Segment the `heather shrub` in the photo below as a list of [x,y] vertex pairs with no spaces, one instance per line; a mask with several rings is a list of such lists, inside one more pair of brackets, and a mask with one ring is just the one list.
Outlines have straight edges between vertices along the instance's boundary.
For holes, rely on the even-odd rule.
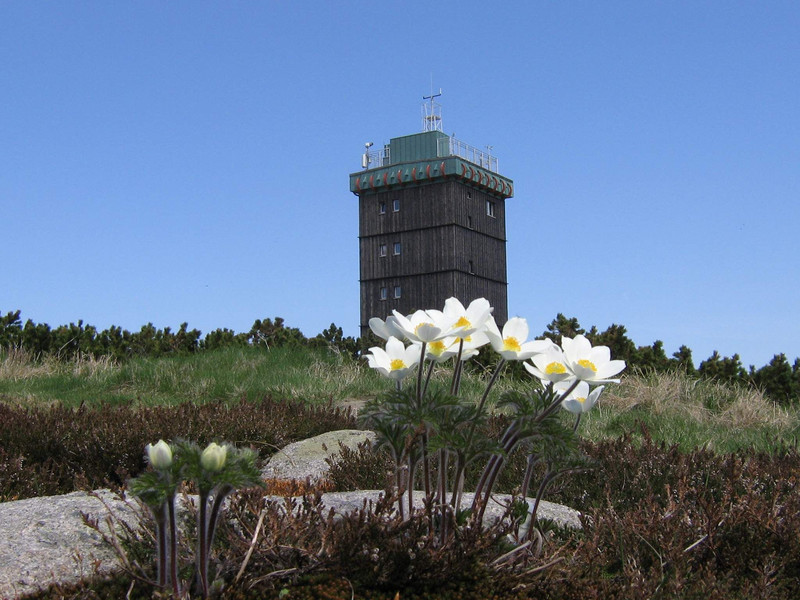
[[[354,449],[342,445],[337,455],[327,460],[329,467],[328,479],[334,491],[346,491],[376,489],[382,490],[390,486],[393,476],[393,460],[386,448],[377,448],[367,442]],[[515,450],[508,458],[506,468],[500,473],[496,487],[499,493],[511,493],[519,490],[519,484],[524,474],[527,464],[524,452]],[[498,438],[510,423],[510,417],[500,414],[496,414],[489,417],[481,430],[482,436]],[[465,489],[474,489],[480,475],[478,464],[465,472]],[[448,472],[451,476],[455,465],[450,463]]]
[[[594,483],[577,504],[585,504],[584,534],[572,540],[568,561],[556,566],[531,586],[531,591],[550,598],[644,597],[655,598],[797,598],[800,590],[800,491],[798,485],[800,458],[795,448],[769,455],[744,452],[718,457],[703,449],[685,454],[664,446],[647,443],[638,448],[624,441],[597,445],[593,453],[598,462],[614,462],[618,467],[604,471],[603,481]],[[575,497],[581,478],[575,478],[561,494]]]
[[[518,597],[512,590],[518,579],[503,569],[492,566],[491,561],[504,546],[505,527],[501,525],[488,529],[466,528],[446,549],[433,542],[424,519],[400,519],[389,500],[367,505],[347,515],[336,515],[321,505],[319,494],[311,493],[299,498],[265,499],[262,491],[251,489],[233,496],[227,511],[231,518],[221,521],[218,533],[219,547],[213,558],[213,571],[223,598],[382,598],[393,600],[399,592],[402,598],[460,598],[480,600]],[[154,583],[156,572],[147,554],[153,550],[152,539],[145,534],[147,524],[137,531],[126,530],[124,545],[128,550],[130,572],[124,577],[134,577],[139,598],[158,592]],[[192,527],[188,527],[179,549],[181,568],[191,562]],[[78,591],[59,589],[60,598],[78,598]],[[186,517],[188,525],[196,517],[191,509]]]
[[351,414],[328,405],[309,405],[301,401],[266,397],[257,401],[245,400],[231,404],[212,402],[200,405],[184,403],[174,407],[97,407],[72,409],[57,405],[41,409],[28,409],[0,404],[0,499],[9,500],[121,485],[130,477],[138,474],[146,467],[142,448],[154,439],[192,439],[203,445],[219,439],[235,440],[238,445],[254,447],[262,460],[288,443],[337,429],[355,427],[355,422]]
[[[583,532],[560,532],[550,540],[541,562],[552,565],[533,576],[516,580],[517,590],[525,590],[529,596],[561,599],[620,598],[798,598],[800,591],[800,454],[795,446],[776,449],[772,454],[743,450],[722,456],[702,447],[686,453],[676,446],[653,442],[645,429],[641,441],[629,437],[581,444],[595,467],[554,483],[547,499],[579,508],[583,513]],[[376,481],[388,464],[366,456],[369,451],[365,448],[341,455],[333,473],[357,473],[360,482]],[[509,470],[521,473],[526,465],[521,461],[510,461]],[[338,482],[355,483],[343,476]]]
[[[800,456],[793,446],[769,454],[745,451],[720,456],[704,449],[688,452],[644,438],[641,442],[627,438],[596,443],[584,442],[583,449],[597,463],[597,469],[567,478],[553,486],[548,498],[582,508],[583,532],[552,530],[544,537],[543,554],[513,568],[497,560],[504,550],[503,528],[490,529],[484,536],[465,528],[450,546],[433,545],[424,521],[398,519],[391,501],[363,509],[341,519],[320,506],[318,495],[311,489],[304,497],[264,502],[264,491],[251,489],[233,497],[228,513],[233,518],[220,523],[218,551],[213,556],[215,576],[225,582],[221,598],[241,599],[260,598],[394,599],[399,591],[401,599],[503,599],[542,598],[565,600],[663,598],[792,600],[800,596]],[[101,584],[42,594],[38,598],[119,598],[133,588],[132,598],[150,598],[154,589],[127,575]],[[385,475],[386,462],[365,456],[367,447],[343,455],[339,470],[360,469],[362,477],[379,483]],[[145,570],[139,574],[154,580],[151,538],[134,531],[129,546]],[[182,553],[184,563],[191,564],[192,526],[188,527]],[[197,515],[186,516],[189,526]]]

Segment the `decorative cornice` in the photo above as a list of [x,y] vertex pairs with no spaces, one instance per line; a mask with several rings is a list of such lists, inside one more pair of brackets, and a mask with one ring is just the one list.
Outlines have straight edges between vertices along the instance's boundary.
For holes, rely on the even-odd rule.
[[452,156],[448,157],[395,164],[350,174],[350,191],[358,195],[375,193],[408,186],[424,185],[449,179],[456,179],[497,197],[505,199],[513,196],[513,181],[494,172],[481,167],[459,157]]

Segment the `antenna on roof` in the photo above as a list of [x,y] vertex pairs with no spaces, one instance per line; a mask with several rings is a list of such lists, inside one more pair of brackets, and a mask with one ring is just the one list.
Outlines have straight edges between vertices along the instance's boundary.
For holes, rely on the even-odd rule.
[[442,126],[441,105],[433,99],[442,96],[442,91],[440,87],[439,93],[434,95],[432,91],[430,96],[423,96],[423,100],[429,100],[429,103],[424,102],[422,107],[423,117],[423,132],[432,131],[443,131]]

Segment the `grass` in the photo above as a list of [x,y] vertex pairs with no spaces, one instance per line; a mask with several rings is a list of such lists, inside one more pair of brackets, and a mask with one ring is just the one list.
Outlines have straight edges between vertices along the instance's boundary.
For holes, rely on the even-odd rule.
[[[523,558],[517,571],[495,569],[496,546],[466,565],[463,559],[483,538],[468,541],[451,551],[425,550],[426,532],[417,541],[413,529],[387,530],[385,522],[358,515],[346,521],[326,520],[312,506],[293,519],[280,512],[266,518],[259,545],[250,541],[264,510],[263,492],[239,495],[229,512],[237,517],[236,525],[221,531],[217,551],[218,570],[230,582],[233,574],[249,559],[247,578],[223,598],[397,598],[397,588],[409,599],[558,597],[585,600],[598,597],[765,598],[798,598],[800,547],[797,543],[797,439],[800,434],[800,406],[780,407],[752,389],[690,378],[678,373],[628,372],[620,385],[609,385],[596,408],[584,416],[580,432],[595,444],[586,444],[599,469],[564,478],[552,489],[553,499],[583,509],[588,517],[584,531],[547,537],[544,556]],[[325,349],[247,347],[156,359],[136,359],[121,364],[84,358],[68,363],[0,349],[0,403],[36,408],[53,405],[98,407],[98,411],[16,411],[33,420],[55,415],[47,431],[70,419],[89,418],[97,430],[97,414],[110,405],[181,406],[164,411],[172,415],[188,410],[206,411],[222,400],[227,424],[245,425],[254,413],[241,399],[257,400],[268,394],[281,399],[264,411],[283,432],[292,418],[275,414],[287,396],[314,404],[373,397],[392,386],[363,364]],[[134,582],[124,574],[108,582],[90,581],[73,590],[52,589],[33,599],[152,597],[152,588],[137,583],[139,594],[131,597]],[[483,372],[466,375],[462,388],[466,397],[477,398],[490,374]],[[372,582],[380,564],[404,584],[386,588]],[[531,380],[508,376],[499,381],[494,400],[505,389],[532,384]],[[113,426],[100,435],[106,447],[123,444],[111,434],[137,428]],[[42,446],[40,438],[24,426],[11,426],[4,431],[18,433]],[[421,572],[432,580],[415,595],[405,584],[419,580]],[[302,425],[319,423],[322,409],[298,418]],[[308,559],[325,554],[328,565],[313,570]],[[434,385],[447,386],[449,377],[445,372],[434,376]],[[390,544],[409,543],[394,555]],[[345,469],[349,475],[359,470],[355,461]],[[151,569],[151,549],[141,563]],[[266,425],[252,429],[265,436]],[[303,412],[309,406],[291,402]],[[204,426],[215,419],[199,418]],[[235,411],[248,410],[246,419]],[[76,455],[91,455],[90,448]]]
[[[31,408],[42,407],[58,403],[68,407],[110,405],[173,406],[187,401],[199,404],[211,401],[237,402],[240,398],[255,399],[268,395],[296,398],[313,403],[372,398],[392,385],[359,362],[328,349],[297,347],[278,347],[268,350],[257,347],[238,347],[189,355],[133,359],[119,364],[107,359],[82,358],[67,363],[48,357],[38,359],[21,350],[0,350],[0,401]],[[723,454],[745,448],[769,451],[782,445],[795,445],[800,434],[800,411],[797,407],[785,408],[773,403],[757,390],[719,382],[694,379],[679,373],[626,373],[620,385],[608,385],[597,407],[583,418],[581,434],[594,442],[627,434],[640,437],[645,430],[657,441],[678,445],[685,450],[703,446]],[[461,388],[465,397],[479,397],[491,373],[477,372],[466,375]],[[529,380],[517,381],[508,376],[497,383],[495,398],[506,389],[532,384]],[[447,386],[450,374],[445,370],[434,374],[433,385]]]
[[84,358],[67,363],[48,358],[38,360],[26,353],[16,350],[0,352],[0,399],[27,407],[40,407],[58,403],[68,406],[133,404],[170,406],[185,402],[202,403],[211,400],[237,401],[242,398],[254,399],[270,394],[283,397],[302,398],[314,403],[370,395],[380,384],[378,376],[349,359],[329,350],[280,347],[266,351],[262,348],[245,347],[223,349],[211,352],[156,358],[138,358],[119,364],[103,359]]
[[611,385],[607,387],[596,409],[587,414],[581,430],[584,436],[593,440],[613,438],[627,433],[641,437],[643,427],[655,440],[679,445],[683,451],[702,446],[723,454],[743,448],[752,448],[759,451],[770,451],[779,445],[796,445],[800,431],[800,412],[797,407],[785,408],[768,399],[760,391],[738,385],[692,378],[680,373],[649,373],[626,374],[619,386]]

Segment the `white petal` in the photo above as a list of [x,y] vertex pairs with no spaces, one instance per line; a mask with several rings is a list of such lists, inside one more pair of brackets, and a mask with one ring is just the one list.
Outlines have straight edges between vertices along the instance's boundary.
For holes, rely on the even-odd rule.
[[502,334],[504,339],[511,337],[514,337],[521,344],[527,340],[529,329],[526,319],[519,317],[513,317],[504,325]]
[[610,350],[607,346],[597,346],[591,348],[588,354],[587,358],[597,366],[599,367],[601,364],[606,363],[611,359],[611,355]]
[[386,348],[386,352],[390,359],[403,358],[406,348],[402,341],[394,337],[390,337],[387,341]]
[[605,379],[613,376],[619,373],[626,368],[626,363],[622,360],[611,360],[602,365],[598,365],[597,378]]
[[451,297],[445,301],[444,310],[444,314],[453,317],[458,318],[466,313],[466,310],[461,302],[455,297]]

